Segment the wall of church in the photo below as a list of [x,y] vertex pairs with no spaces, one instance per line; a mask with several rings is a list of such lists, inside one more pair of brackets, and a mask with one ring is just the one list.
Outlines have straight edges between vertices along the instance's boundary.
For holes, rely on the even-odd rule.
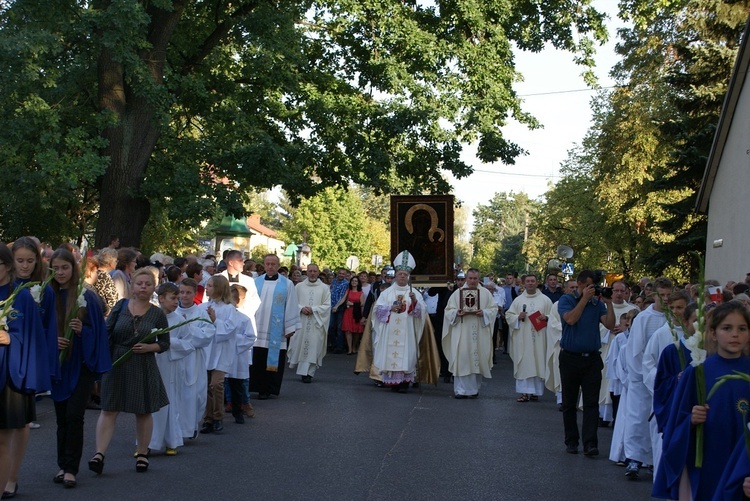
[[718,279],[722,285],[730,280],[741,282],[750,271],[750,92],[750,78],[746,78],[740,95],[709,200],[706,257],[706,279]]

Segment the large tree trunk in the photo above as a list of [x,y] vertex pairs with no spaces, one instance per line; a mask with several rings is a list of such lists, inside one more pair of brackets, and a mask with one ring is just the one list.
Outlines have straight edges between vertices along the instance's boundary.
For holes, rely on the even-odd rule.
[[[160,134],[160,129],[155,120],[159,105],[142,94],[137,95],[127,82],[123,65],[114,58],[110,50],[104,46],[98,60],[99,100],[100,110],[114,113],[118,120],[116,125],[105,130],[102,136],[109,142],[101,154],[110,157],[110,165],[101,179],[100,208],[96,231],[95,245],[100,248],[108,244],[111,235],[118,235],[123,246],[139,246],[142,232],[149,218],[150,205],[148,200],[137,195],[145,176],[147,167]],[[147,66],[154,84],[162,85],[168,43],[184,9],[184,2],[174,1],[172,10],[166,11],[150,7],[148,11],[151,19],[147,38],[152,47],[138,55]],[[100,8],[106,9],[110,2],[106,1]]]

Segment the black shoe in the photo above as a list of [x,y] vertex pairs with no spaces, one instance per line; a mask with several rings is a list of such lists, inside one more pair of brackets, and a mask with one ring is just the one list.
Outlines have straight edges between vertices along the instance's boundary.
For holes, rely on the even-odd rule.
[[270,396],[270,394],[266,393],[260,393],[258,399],[261,400],[268,400]]
[[312,376],[306,375],[307,376],[302,376],[302,382],[308,384],[312,382]]
[[384,388],[386,385],[382,382],[376,381],[378,382],[375,382],[376,387],[380,388]]
[[477,399],[479,395],[478,392],[477,394],[469,395],[468,397],[471,399]]
[[559,405],[558,403],[558,410],[559,412],[563,412],[563,406],[561,402]]
[[597,447],[593,446],[588,448],[584,450],[584,455],[588,457],[594,457],[599,455],[599,451]]
[[102,473],[104,464],[104,458],[105,458],[104,454],[98,452],[89,460],[88,465],[89,469],[97,474],[97,475]]
[[415,388],[419,388],[420,386],[421,385],[417,382],[413,383],[412,382],[412,387]]
[[444,377],[443,379],[444,383],[451,383],[451,376],[449,375],[445,376]]
[[453,398],[458,399],[467,399],[470,398],[466,395],[461,395],[457,394],[453,396],[455,397]]
[[234,419],[236,424],[244,424],[245,422],[245,420],[242,414],[240,413],[234,415]]
[[599,421],[598,426],[601,427],[605,428],[609,427],[610,423],[609,421],[606,421],[600,418]]
[[568,445],[566,448],[566,452],[570,454],[578,454],[578,445]]
[[219,432],[223,430],[224,429],[223,422],[221,421],[217,421],[213,423],[213,431],[215,432]]
[[213,423],[209,422],[205,421],[207,422],[204,422],[200,430],[201,435],[202,434],[207,434],[213,432],[214,428]]
[[10,499],[15,497],[17,493],[18,489],[18,483],[16,483],[16,485],[13,491],[3,491],[2,496],[0,496],[0,499]]
[[136,463],[136,471],[140,473],[145,472],[148,470],[149,465],[148,454],[137,454]]

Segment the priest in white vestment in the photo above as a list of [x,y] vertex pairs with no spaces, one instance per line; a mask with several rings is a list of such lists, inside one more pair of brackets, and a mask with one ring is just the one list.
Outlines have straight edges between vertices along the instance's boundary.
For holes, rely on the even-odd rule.
[[[517,401],[524,402],[531,400],[537,400],[543,393],[547,361],[546,344],[546,323],[552,308],[552,301],[537,288],[538,284],[536,276],[532,275],[527,275],[524,280],[525,291],[515,299],[506,313],[506,317],[510,330],[510,353],[514,366],[514,377],[516,381],[516,392],[521,394]],[[540,321],[535,327],[536,320]]]
[[477,398],[483,377],[491,378],[492,361],[494,352],[492,338],[498,307],[490,291],[479,285],[479,270],[470,268],[466,273],[466,282],[451,295],[445,308],[442,338],[443,351],[448,361],[450,371],[454,377],[454,397],[458,399]]
[[372,317],[373,325],[373,365],[379,369],[383,384],[400,393],[407,393],[409,383],[415,383],[418,360],[418,349],[427,317],[427,309],[421,294],[412,288],[409,282],[410,274],[415,265],[414,259],[407,251],[403,251],[394,259],[395,279],[394,283],[379,295]]
[[266,400],[272,395],[279,395],[286,363],[287,347],[288,340],[300,327],[300,311],[295,287],[292,281],[277,272],[280,266],[279,258],[274,254],[267,254],[264,259],[264,268],[266,273],[256,278],[255,282],[262,304],[255,314],[257,339],[253,348],[250,384],[250,392],[258,392],[260,400]]
[[318,279],[320,272],[318,265],[311,262],[307,268],[307,278],[296,286],[297,297],[300,309],[300,328],[291,339],[288,352],[290,368],[296,368],[297,375],[301,376],[303,383],[311,383],[317,369],[321,367],[327,348],[326,336],[330,319],[331,307],[331,297],[329,287]]

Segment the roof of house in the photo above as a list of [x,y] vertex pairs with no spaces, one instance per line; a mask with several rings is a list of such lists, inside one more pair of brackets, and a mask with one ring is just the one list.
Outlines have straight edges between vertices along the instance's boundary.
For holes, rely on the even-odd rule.
[[246,222],[247,223],[247,227],[256,232],[268,237],[272,238],[276,238],[276,231],[265,226],[260,222],[260,215],[254,214],[249,216]]
[[711,193],[732,124],[738,102],[743,89],[750,63],[750,49],[748,40],[750,32],[750,20],[742,35],[739,50],[721,113],[701,185],[698,194],[695,206],[696,211],[707,213]]

